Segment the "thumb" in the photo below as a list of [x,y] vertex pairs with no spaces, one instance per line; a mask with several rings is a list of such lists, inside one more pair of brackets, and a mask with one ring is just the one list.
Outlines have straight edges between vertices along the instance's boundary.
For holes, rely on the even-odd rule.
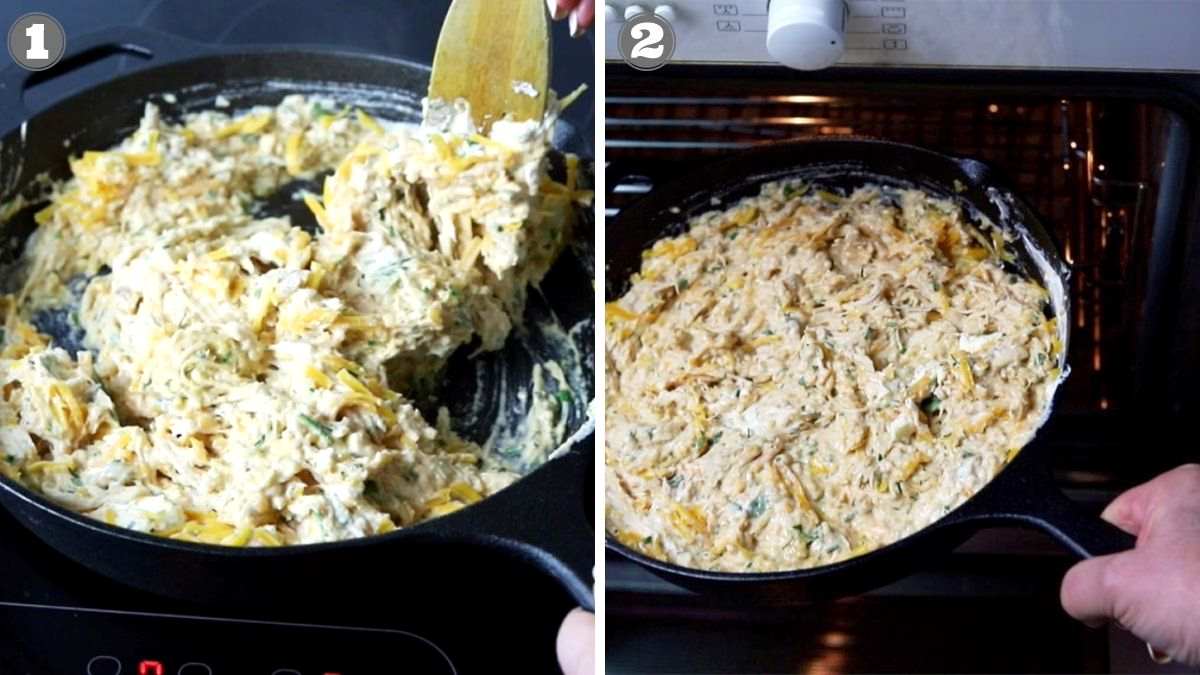
[[1060,593],[1061,604],[1068,614],[1080,621],[1095,627],[1110,619],[1117,618],[1118,596],[1127,585],[1122,581],[1122,571],[1129,566],[1127,561],[1133,557],[1133,551],[1092,558],[1079,562],[1069,570],[1063,580]]
[[1194,496],[1200,483],[1200,466],[1192,464],[1178,467],[1124,492],[1111,502],[1101,515],[1102,518],[1131,534],[1138,536],[1157,510],[1179,510],[1168,506],[1180,507],[1186,505],[1195,510]]
[[1151,481],[1137,486],[1126,491],[1117,496],[1101,513],[1101,518],[1128,533],[1137,536],[1148,518],[1152,503],[1156,499],[1161,487],[1157,481]]
[[557,639],[557,653],[560,666],[566,675],[592,675],[594,671],[594,615],[577,608],[567,615],[560,628]]

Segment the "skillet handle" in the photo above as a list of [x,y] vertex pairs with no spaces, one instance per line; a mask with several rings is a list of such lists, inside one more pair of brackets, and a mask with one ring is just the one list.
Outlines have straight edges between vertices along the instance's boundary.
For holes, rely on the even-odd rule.
[[111,56],[133,56],[145,62],[163,63],[203,54],[212,50],[209,46],[170,34],[135,26],[118,26],[67,38],[67,52],[59,63],[47,70],[39,71],[27,71],[14,63],[0,71],[0,132],[6,132],[18,126],[34,114],[25,103],[25,92],[30,87],[59,77]]
[[965,512],[955,521],[991,525],[1015,524],[1045,531],[1079,558],[1089,558],[1133,549],[1136,538],[1103,520],[1085,513],[1078,505],[1067,498],[1055,484],[1049,470],[1029,449],[1019,454],[1007,468],[973,500],[959,510]]
[[561,457],[553,460],[508,488],[490,497],[481,505],[437,520],[439,529],[458,534],[461,538],[509,550],[553,576],[581,607],[594,612],[593,573],[595,565],[595,538],[589,510],[594,502],[593,496],[565,486],[591,485],[594,473],[592,452],[589,446],[577,447]]

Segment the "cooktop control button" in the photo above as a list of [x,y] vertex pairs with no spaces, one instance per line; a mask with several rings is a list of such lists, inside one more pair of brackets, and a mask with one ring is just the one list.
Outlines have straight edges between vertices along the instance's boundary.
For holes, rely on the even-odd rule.
[[648,11],[645,7],[639,4],[631,4],[625,8],[623,15],[625,20],[629,20],[638,15],[647,13]]
[[86,671],[87,675],[121,675],[122,669],[122,664],[116,657],[104,655],[100,655],[94,657],[88,661]]
[[206,664],[197,662],[190,662],[182,665],[177,671],[177,675],[214,675],[211,667]]
[[273,671],[271,675],[302,675],[300,671],[294,669],[288,668],[276,669],[278,670]]
[[772,0],[768,12],[767,50],[773,58],[787,66],[802,70],[819,70],[833,65],[841,58],[844,48],[844,31],[847,8],[843,0]]

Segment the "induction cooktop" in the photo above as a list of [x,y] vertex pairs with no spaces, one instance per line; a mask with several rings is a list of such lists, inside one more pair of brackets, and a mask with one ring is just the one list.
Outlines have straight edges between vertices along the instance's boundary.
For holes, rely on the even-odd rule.
[[[236,598],[215,598],[201,606],[149,595],[96,575],[46,546],[5,513],[0,511],[0,675],[349,675],[398,673],[557,672],[553,646],[559,622],[574,603],[553,579],[526,563],[501,554],[471,550],[438,554],[461,561],[425,578],[361,578],[349,570],[331,570],[328,589],[296,588],[294,602],[271,606],[250,606]],[[46,12],[61,21],[69,37],[113,25],[141,25],[214,45],[295,44],[377,53],[429,63],[448,1],[360,0],[350,4],[307,0],[176,0],[95,2],[80,0],[9,0],[0,14],[5,27],[27,11]],[[589,40],[571,40],[562,24],[554,26],[553,86],[564,93],[593,78],[593,46]],[[36,111],[72,92],[121,74],[135,64],[116,56],[39,85],[26,95],[27,104]],[[594,109],[590,92],[569,110],[563,121],[579,130],[582,146],[569,149],[590,156]]]

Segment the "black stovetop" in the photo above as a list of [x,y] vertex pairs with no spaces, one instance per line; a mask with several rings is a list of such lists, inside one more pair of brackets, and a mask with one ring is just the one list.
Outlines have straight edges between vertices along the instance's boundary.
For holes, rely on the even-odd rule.
[[[305,675],[408,672],[555,672],[554,641],[558,623],[573,603],[556,582],[525,565],[483,552],[472,561],[479,573],[448,580],[330,578],[346,588],[342,602],[306,601],[305,589],[296,589],[296,602],[289,606],[245,606],[233,598],[217,598],[199,607],[129,589],[92,573],[44,545],[6,514],[0,511],[0,674],[183,675]],[[429,63],[448,1],[359,0],[351,4],[306,0],[104,0],[9,0],[0,10],[0,23],[6,26],[26,11],[46,12],[60,20],[70,38],[113,25],[139,25],[217,45],[292,44],[377,53]],[[593,45],[590,39],[571,40],[562,24],[554,26],[552,85],[563,94],[593,79]],[[70,93],[111,78],[137,65],[121,58],[109,58],[35,87],[25,96],[30,109],[39,110]],[[591,149],[594,108],[590,92],[569,110],[564,120],[582,131],[587,155]],[[419,588],[444,586],[445,592],[430,593]]]

